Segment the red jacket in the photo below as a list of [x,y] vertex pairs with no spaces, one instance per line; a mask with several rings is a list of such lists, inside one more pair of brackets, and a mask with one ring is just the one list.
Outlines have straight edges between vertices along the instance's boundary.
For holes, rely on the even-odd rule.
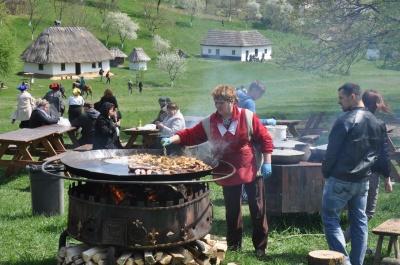
[[[233,165],[237,172],[231,177],[218,183],[224,186],[232,186],[250,182],[254,180],[257,172],[256,163],[256,159],[254,155],[253,144],[248,139],[248,134],[246,126],[246,121],[244,108],[241,112],[235,105],[229,130],[224,129],[223,123],[220,115],[216,112],[210,116],[210,129],[211,137],[210,141],[212,148],[212,154],[217,159],[225,161]],[[253,118],[253,133],[252,140],[258,143],[262,153],[272,153],[273,147],[273,141],[265,126],[262,125],[258,117],[254,113]],[[207,136],[202,124],[202,122],[190,128],[177,132],[181,139],[181,145],[197,145],[207,141]],[[216,172],[226,173],[230,170],[221,166]],[[220,124],[220,129],[217,125]],[[222,136],[221,132],[225,134]]]

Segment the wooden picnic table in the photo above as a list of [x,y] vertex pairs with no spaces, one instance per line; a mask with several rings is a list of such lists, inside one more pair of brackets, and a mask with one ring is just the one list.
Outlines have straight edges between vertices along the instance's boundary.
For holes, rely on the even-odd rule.
[[[62,135],[66,132],[74,131],[77,128],[69,126],[50,125],[44,126],[33,129],[21,129],[1,134],[0,135],[0,166],[6,167],[5,176],[9,176],[14,173],[17,173],[28,164],[42,164],[42,160],[48,157],[50,157],[66,151],[62,141]],[[36,161],[34,157],[38,158]]]
[[[127,129],[123,131],[126,135],[130,135],[130,137],[126,145],[125,146],[126,149],[137,148],[147,149],[149,148],[156,142],[157,136],[160,131],[160,130],[157,129],[153,130],[141,130],[134,128],[130,129]],[[139,135],[143,137],[142,143],[143,144],[139,145],[135,142]]]
[[286,125],[288,129],[288,131],[293,137],[298,138],[300,135],[295,126],[299,124],[302,121],[300,120],[276,120],[276,125]]

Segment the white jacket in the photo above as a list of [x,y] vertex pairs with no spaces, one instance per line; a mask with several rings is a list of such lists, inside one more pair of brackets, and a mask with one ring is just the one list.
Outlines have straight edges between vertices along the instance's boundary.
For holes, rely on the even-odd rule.
[[173,135],[177,132],[181,130],[185,129],[185,121],[183,116],[180,111],[179,109],[173,116],[167,115],[162,122],[163,126],[161,130],[160,135],[162,137],[169,137]]
[[17,97],[18,105],[17,104],[17,109],[14,113],[10,118],[11,119],[19,120],[20,121],[24,121],[29,120],[32,112],[35,108],[35,100],[30,94],[30,93],[25,90],[26,91],[21,92]]

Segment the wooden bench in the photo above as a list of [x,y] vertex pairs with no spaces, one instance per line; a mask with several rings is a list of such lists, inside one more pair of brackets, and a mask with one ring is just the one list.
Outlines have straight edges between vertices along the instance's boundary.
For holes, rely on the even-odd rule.
[[389,255],[391,251],[392,245],[394,246],[395,257],[396,259],[400,259],[399,252],[398,237],[400,234],[400,219],[389,219],[378,226],[372,230],[373,235],[374,234],[379,235],[376,251],[374,259],[373,265],[379,265],[380,263],[380,258],[384,236],[389,236],[390,238],[389,242],[387,255]]

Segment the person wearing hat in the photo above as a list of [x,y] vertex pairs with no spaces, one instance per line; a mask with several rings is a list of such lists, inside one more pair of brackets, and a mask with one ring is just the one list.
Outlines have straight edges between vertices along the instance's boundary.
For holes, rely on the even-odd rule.
[[167,112],[167,104],[171,102],[170,98],[166,97],[160,97],[158,101],[159,104],[161,109],[160,110],[157,117],[157,118],[151,123],[156,124],[156,122],[162,122],[164,120],[168,113]]
[[29,128],[29,120],[32,113],[32,112],[36,106],[35,104],[35,100],[27,90],[29,88],[25,85],[21,85],[16,88],[21,91],[20,92],[17,97],[17,108],[16,110],[10,118],[11,118],[13,124],[14,123],[16,119],[17,120],[21,121],[19,125],[19,128]]
[[93,144],[93,140],[95,128],[95,123],[100,113],[98,111],[94,109],[94,105],[93,104],[89,102],[85,102],[83,106],[84,110],[84,113],[80,116],[72,120],[70,120],[71,126],[78,128],[81,128],[81,135],[82,135],[78,140],[80,145],[91,144]]
[[68,112],[68,119],[71,121],[78,117],[82,115],[82,108],[84,104],[84,100],[82,96],[81,95],[80,96],[81,92],[79,88],[74,88],[71,96],[69,97],[68,102],[69,107]]
[[64,105],[62,93],[60,91],[60,86],[58,83],[54,83],[49,86],[50,90],[50,91],[47,92],[43,98],[44,99],[48,101],[50,105],[50,115],[55,117],[58,116],[57,118],[63,115],[63,114],[65,110],[65,105]]

